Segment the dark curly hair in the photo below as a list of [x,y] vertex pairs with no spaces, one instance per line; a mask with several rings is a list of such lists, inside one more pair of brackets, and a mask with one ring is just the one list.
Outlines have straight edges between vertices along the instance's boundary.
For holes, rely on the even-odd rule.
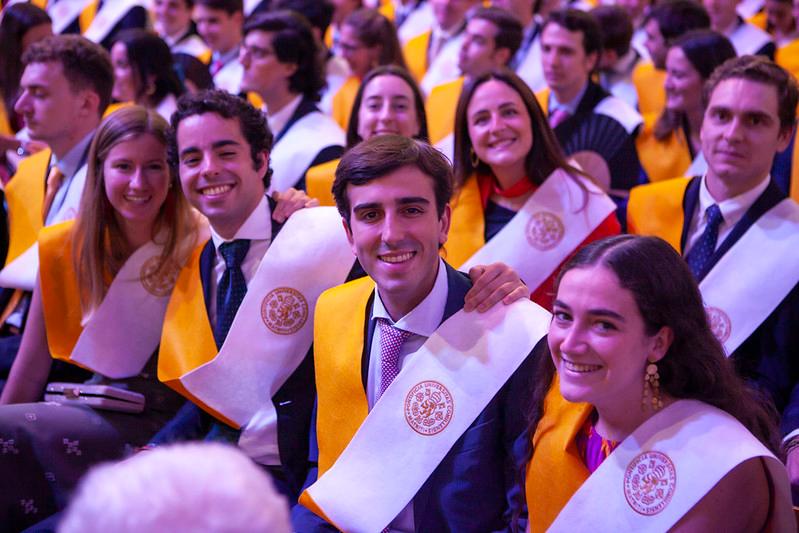
[[[273,135],[267,124],[265,115],[241,98],[222,90],[206,90],[193,95],[187,94],[180,98],[177,103],[177,110],[173,113],[167,137],[168,163],[176,173],[179,166],[179,148],[177,144],[177,131],[180,123],[186,118],[207,113],[214,113],[226,119],[237,119],[243,136],[249,144],[251,156],[255,170],[260,170],[262,165],[261,155],[265,152],[270,152],[273,144]],[[267,168],[263,176],[264,187],[268,189],[272,172],[272,168]]]

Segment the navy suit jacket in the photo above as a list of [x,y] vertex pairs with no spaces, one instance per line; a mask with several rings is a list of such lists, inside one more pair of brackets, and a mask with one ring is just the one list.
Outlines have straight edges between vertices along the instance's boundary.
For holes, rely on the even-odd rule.
[[[526,437],[527,417],[532,390],[534,354],[540,353],[544,343],[543,339],[483,410],[478,417],[457,441],[413,498],[413,510],[415,530],[421,532],[485,532],[510,530],[511,517],[517,510],[521,518],[520,529],[526,529],[526,502],[519,483],[528,438]],[[447,319],[463,307],[465,294],[471,286],[470,278],[447,266],[448,295],[443,320]],[[292,512],[294,530],[300,532],[335,531],[335,528],[301,505],[297,505]],[[362,362],[362,377],[365,390],[371,346],[372,329],[369,311],[364,322],[365,341]],[[310,486],[317,478],[317,468],[312,468],[305,486]]]
[[[312,353],[310,349],[301,364],[274,395],[272,401],[277,413],[278,425],[278,445],[282,468],[269,468],[278,489],[292,501],[296,502],[309,468],[308,456],[309,434],[313,409],[315,402],[315,384]],[[217,421],[188,400],[175,418],[166,425],[151,442],[156,444],[199,439],[237,442],[239,432]],[[213,242],[209,240],[202,252],[200,259],[201,277],[207,311],[211,296],[211,278],[213,274],[213,262],[215,253]],[[272,220],[272,240],[276,237],[283,225]],[[275,202],[269,197],[270,207],[274,212]]]
[[[757,388],[767,393],[782,414],[781,428],[784,435],[799,428],[799,343],[799,283],[791,290],[765,320],[731,355],[733,361],[740,375]],[[785,198],[785,194],[772,179],[766,189],[748,210],[714,253],[705,272],[701,273],[697,281],[701,281],[719,260],[761,216]],[[683,201],[684,218],[680,246],[683,256],[691,221],[698,205],[700,178],[695,176],[688,185]],[[762,272],[763,277],[780,273]]]

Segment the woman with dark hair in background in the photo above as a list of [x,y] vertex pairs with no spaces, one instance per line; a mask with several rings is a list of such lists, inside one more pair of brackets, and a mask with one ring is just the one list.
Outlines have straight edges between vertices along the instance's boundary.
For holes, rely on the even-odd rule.
[[166,43],[154,33],[139,29],[129,29],[119,33],[111,49],[111,57],[115,75],[115,82],[112,95],[117,102],[133,102],[149,109],[154,109],[167,120],[175,110],[177,98],[185,91],[175,71],[171,53]]
[[[395,134],[428,141],[428,130],[423,97],[418,86],[406,69],[393,65],[384,65],[371,70],[364,78],[354,99],[347,129],[347,150],[360,142],[381,134]],[[305,176],[308,195],[319,200],[321,205],[335,206],[335,201],[332,195],[332,185],[340,158],[312,167]]]
[[790,531],[796,528],[791,508],[790,489],[785,468],[774,455],[779,446],[774,407],[760,399],[741,381],[711,330],[699,290],[686,263],[667,242],[657,238],[624,235],[597,241],[581,249],[559,273],[548,340],[549,356],[539,358],[530,424],[532,445],[525,477],[530,521],[528,531],[570,531],[578,524],[597,531]]
[[534,301],[547,309],[551,308],[552,286],[558,269],[576,249],[588,242],[621,232],[612,200],[593,183],[589,176],[566,160],[555,136],[529,87],[513,71],[501,69],[480,76],[464,85],[456,110],[454,164],[456,193],[453,198],[451,227],[445,248],[447,260],[465,272],[471,266],[499,261],[510,265],[530,287]]
[[678,177],[703,174],[706,169],[706,163],[701,153],[700,131],[704,114],[703,86],[715,68],[728,59],[736,56],[735,50],[729,40],[721,34],[710,30],[693,30],[674,40],[667,53],[665,86],[666,102],[664,110],[658,115],[652,113],[644,115],[644,126],[636,139],[636,146],[643,171],[650,182],[659,181]]

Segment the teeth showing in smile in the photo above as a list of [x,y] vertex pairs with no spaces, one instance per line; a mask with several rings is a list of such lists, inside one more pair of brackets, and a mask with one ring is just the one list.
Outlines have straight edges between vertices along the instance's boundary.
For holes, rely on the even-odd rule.
[[390,255],[380,255],[379,258],[381,261],[389,263],[399,263],[404,262],[410,260],[414,256],[414,252],[406,252],[406,253]]
[[200,191],[202,195],[208,196],[212,196],[222,194],[232,189],[232,185],[226,185],[211,186],[203,188]]
[[569,361],[563,358],[562,360],[566,369],[572,372],[581,373],[587,373],[596,371],[602,368],[600,365],[590,365],[580,364]]
[[148,201],[152,197],[149,195],[129,195],[129,194],[124,196],[125,200],[129,202],[136,203],[144,203]]

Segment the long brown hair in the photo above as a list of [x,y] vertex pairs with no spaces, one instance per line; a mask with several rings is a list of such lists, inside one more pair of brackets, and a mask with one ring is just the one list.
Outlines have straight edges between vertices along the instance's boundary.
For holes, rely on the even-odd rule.
[[376,66],[391,64],[407,68],[394,24],[378,11],[373,9],[362,8],[351,13],[343,22],[342,26],[350,26],[355,32],[360,43],[367,48],[381,47]]
[[[166,166],[166,132],[169,125],[158,113],[140,106],[127,106],[113,113],[102,122],[95,135],[89,151],[86,181],[74,227],[73,250],[74,267],[81,290],[81,309],[85,321],[101,303],[107,290],[109,278],[114,276],[133,252],[117,220],[114,209],[105,193],[104,163],[111,149],[121,142],[130,140],[146,134],[154,136],[164,147],[164,157]],[[170,177],[169,190],[154,225],[152,238],[164,246],[153,276],[158,277],[183,264],[196,240],[196,221],[182,192],[176,173],[167,166]]]

